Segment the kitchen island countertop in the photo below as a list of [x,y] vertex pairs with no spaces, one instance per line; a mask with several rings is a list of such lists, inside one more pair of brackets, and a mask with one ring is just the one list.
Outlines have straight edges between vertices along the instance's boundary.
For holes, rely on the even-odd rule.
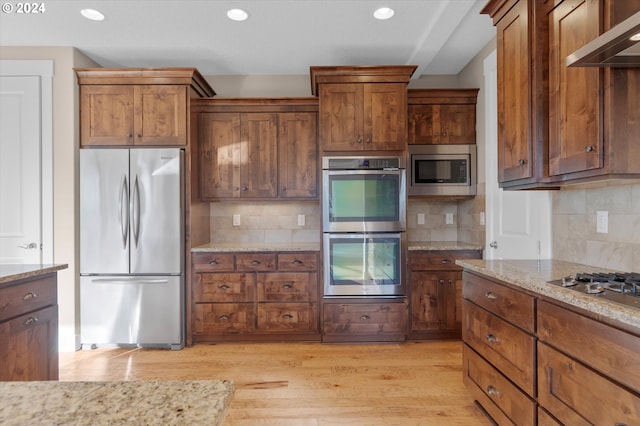
[[167,425],[198,424],[221,425],[233,395],[234,387],[233,383],[225,380],[198,380],[194,381],[137,381],[115,382],[68,382],[46,381],[24,382],[0,382],[0,392],[2,399],[0,406],[0,424],[5,425],[50,424],[55,425],[69,424],[78,425],[159,424]]
[[22,279],[36,277],[68,268],[68,264],[0,264],[0,284],[16,281]]
[[414,241],[408,241],[408,251],[451,251],[474,250],[483,250],[483,246],[479,245],[455,241],[422,241],[418,242]]
[[587,265],[557,260],[485,260],[463,259],[456,260],[456,264],[463,267],[466,271],[478,273],[507,283],[558,301],[636,328],[640,329],[640,308],[620,304],[588,294],[548,283],[548,281],[556,280],[582,272],[589,272],[595,270],[606,272],[615,272],[604,268],[596,268]]
[[275,243],[261,242],[213,242],[191,248],[191,252],[252,252],[279,251],[284,252],[289,251],[293,252],[300,251],[320,251],[320,243],[306,243],[284,242]]

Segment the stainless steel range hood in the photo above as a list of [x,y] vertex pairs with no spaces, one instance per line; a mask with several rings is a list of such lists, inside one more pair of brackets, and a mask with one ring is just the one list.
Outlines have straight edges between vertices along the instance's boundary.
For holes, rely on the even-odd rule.
[[566,58],[566,67],[640,67],[640,41],[636,40],[631,40],[630,37],[640,33],[640,12],[636,12],[635,14],[615,26],[581,48],[577,50]]

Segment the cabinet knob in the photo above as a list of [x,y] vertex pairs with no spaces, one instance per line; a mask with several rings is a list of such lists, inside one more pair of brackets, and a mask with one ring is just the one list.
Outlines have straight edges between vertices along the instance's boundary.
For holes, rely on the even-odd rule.
[[521,166],[527,164],[527,160],[523,159],[520,159],[518,163]]
[[355,141],[359,144],[363,143],[362,142],[362,137],[358,137],[357,141]]
[[371,138],[369,137],[368,136],[365,142],[367,143],[371,143]]
[[143,136],[141,134],[137,134],[136,136],[137,138],[141,138]]
[[440,279],[439,282],[440,284],[444,284],[444,280],[442,279]]
[[247,186],[243,186],[241,189],[241,191],[245,192],[248,191],[248,187]]
[[132,138],[133,136],[133,134],[129,133],[127,134],[127,138]]
[[453,284],[453,281],[452,280],[448,280],[448,284],[451,284],[449,285]]
[[486,340],[492,343],[498,343],[498,340],[496,336],[491,333],[490,333],[486,335]]
[[595,147],[591,145],[590,146],[586,146],[585,148],[585,152],[593,152],[595,151]]

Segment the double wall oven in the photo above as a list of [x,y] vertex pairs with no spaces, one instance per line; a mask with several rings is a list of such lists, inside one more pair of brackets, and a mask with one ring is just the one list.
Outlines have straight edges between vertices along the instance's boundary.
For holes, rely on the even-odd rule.
[[386,297],[403,296],[405,292],[403,269],[403,254],[406,243],[406,163],[403,157],[323,157],[323,211],[324,297],[348,297],[371,296]]

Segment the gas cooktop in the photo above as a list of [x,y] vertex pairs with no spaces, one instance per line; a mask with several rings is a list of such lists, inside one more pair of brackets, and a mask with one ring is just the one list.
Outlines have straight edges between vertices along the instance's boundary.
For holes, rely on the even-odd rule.
[[558,280],[550,281],[549,283],[585,293],[614,302],[640,309],[640,273],[607,273],[596,272],[592,273],[578,273],[573,276],[566,277]]

